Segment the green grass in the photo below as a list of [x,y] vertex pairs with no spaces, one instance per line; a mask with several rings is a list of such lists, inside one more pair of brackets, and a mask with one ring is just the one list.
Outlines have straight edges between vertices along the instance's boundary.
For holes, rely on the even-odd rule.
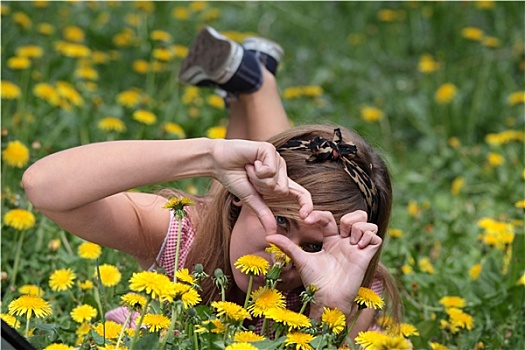
[[[524,286],[515,284],[525,271],[523,209],[514,205],[524,199],[524,158],[523,139],[493,146],[485,141],[488,134],[524,129],[525,51],[524,2],[497,2],[483,9],[478,2],[212,2],[202,11],[191,11],[187,21],[173,18],[173,7],[191,8],[192,2],[155,2],[153,13],[138,9],[133,2],[114,3],[52,2],[40,9],[32,2],[2,2],[2,81],[10,81],[22,89],[19,99],[2,99],[2,149],[15,139],[30,147],[30,160],[22,169],[9,166],[2,157],[2,213],[14,208],[31,209],[19,181],[26,166],[49,153],[81,144],[116,139],[154,139],[177,138],[162,131],[164,122],[179,123],[188,137],[204,136],[210,127],[225,124],[227,113],[204,102],[214,91],[201,90],[199,99],[189,104],[182,103],[186,88],[175,79],[182,58],[174,57],[160,73],[137,74],[131,67],[136,59],[151,60],[152,49],[160,45],[148,36],[155,29],[172,34],[172,44],[189,46],[199,27],[207,23],[222,31],[259,34],[279,41],[287,52],[279,71],[279,83],[283,92],[291,86],[317,85],[325,91],[320,96],[283,100],[293,123],[332,122],[356,129],[381,150],[389,164],[394,180],[394,210],[391,227],[403,230],[401,238],[387,238],[382,259],[397,279],[404,298],[405,321],[418,327],[420,337],[410,337],[416,349],[429,349],[429,342],[438,342],[452,349],[472,349],[481,341],[487,349],[525,349]],[[81,279],[91,278],[85,262],[75,252],[80,240],[64,232],[37,212],[35,227],[21,233],[2,222],[2,313],[6,313],[9,302],[20,295],[17,288],[25,284],[37,284],[46,290],[45,299],[53,302],[54,314],[45,322],[63,325],[59,333],[49,330],[31,340],[36,345],[61,338],[71,343],[75,326],[67,314],[73,303],[68,294],[51,292],[48,286],[49,274],[57,268],[73,267]],[[85,82],[74,75],[78,60],[56,52],[55,43],[64,39],[62,28],[77,25],[85,33],[84,45],[113,57],[107,62],[93,65],[99,75],[92,92],[82,87]],[[55,84],[65,80],[74,86],[84,99],[83,105],[66,110],[33,95],[36,83]],[[440,328],[440,320],[448,319],[439,300],[445,296],[460,296],[468,302],[464,310],[474,317],[474,328],[453,334]],[[500,249],[478,240],[485,233],[477,224],[484,217],[512,225],[514,241]],[[7,62],[23,45],[39,45],[45,54],[32,60],[31,69],[12,70]],[[118,265],[126,282],[137,266],[130,258],[105,249],[99,261]],[[137,87],[150,97],[138,107],[127,108],[115,102],[118,93]],[[126,125],[126,133],[107,133],[97,128],[98,121],[109,116],[119,117]],[[433,95],[443,83],[453,83],[458,90],[450,103],[438,104]],[[155,112],[157,123],[146,127],[131,119],[134,110],[141,108]],[[125,28],[130,28],[137,41],[127,48],[114,45],[113,38]],[[385,116],[377,122],[368,122],[360,117],[363,106],[378,107]],[[417,69],[423,54],[430,54],[440,67],[427,75]],[[482,40],[470,40],[462,36],[462,28],[473,27],[483,30]],[[27,15],[32,24],[27,29],[14,21],[18,11]],[[429,257],[435,273],[422,272],[417,262]],[[497,166],[486,163],[491,151],[503,157],[504,163]],[[125,286],[113,289],[106,302],[115,305]],[[46,21],[54,27],[53,35],[39,34],[38,25]],[[206,181],[172,183],[171,186],[204,188]],[[468,271],[474,264],[483,264],[479,279],[471,280]],[[451,184],[459,177],[465,182],[458,194],[451,193]],[[61,239],[62,247],[56,252],[47,249],[50,239]],[[394,10],[394,21],[384,21],[378,16],[386,9]],[[485,37],[497,37],[499,45],[493,48],[482,44]],[[521,91],[521,103],[508,103],[509,95]],[[130,14],[139,17],[140,23],[133,26],[126,21]],[[71,290],[85,300],[93,300],[93,294]],[[403,265],[412,265],[412,274],[401,273]],[[208,17],[214,9],[219,10],[215,20]],[[452,148],[450,139],[460,142]],[[408,211],[409,204],[419,212]]]

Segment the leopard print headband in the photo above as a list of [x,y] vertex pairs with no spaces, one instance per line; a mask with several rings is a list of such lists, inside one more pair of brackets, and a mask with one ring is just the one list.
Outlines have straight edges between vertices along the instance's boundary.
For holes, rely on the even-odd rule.
[[278,148],[279,153],[286,150],[293,150],[308,151],[312,153],[306,162],[314,162],[335,161],[340,162],[343,166],[345,171],[356,184],[363,196],[367,206],[368,220],[374,223],[378,210],[378,195],[377,190],[371,178],[354,160],[357,153],[357,148],[355,144],[342,142],[342,137],[340,129],[338,128],[334,130],[334,136],[332,140],[325,139],[325,138],[318,136],[311,140],[292,139],[282,146]]

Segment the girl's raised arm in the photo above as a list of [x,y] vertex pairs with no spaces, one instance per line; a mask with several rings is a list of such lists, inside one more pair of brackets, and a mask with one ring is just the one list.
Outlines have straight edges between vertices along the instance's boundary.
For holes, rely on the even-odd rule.
[[[265,186],[270,191],[286,194],[290,193],[284,162],[270,143],[239,140],[215,140],[198,138],[176,141],[118,141],[90,144],[55,153],[35,162],[23,175],[23,184],[29,199],[37,209],[68,231],[90,241],[126,252],[134,256],[144,265],[150,264],[152,253],[158,250],[164,238],[169,222],[169,211],[161,209],[165,200],[157,195],[128,192],[122,192],[139,186],[194,177],[212,177],[224,184],[231,192],[254,208],[266,228],[270,231],[275,223],[270,211],[263,201],[259,192]],[[311,205],[307,191],[294,185],[292,193],[308,211]],[[250,175],[245,171],[248,165],[250,170]],[[256,182],[257,190],[252,183]]]

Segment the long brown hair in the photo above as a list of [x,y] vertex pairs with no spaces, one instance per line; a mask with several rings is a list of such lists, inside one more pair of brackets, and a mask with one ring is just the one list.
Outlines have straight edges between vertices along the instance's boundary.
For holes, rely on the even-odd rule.
[[[306,152],[293,150],[280,152],[287,165],[288,176],[311,192],[315,210],[331,211],[338,223],[344,214],[357,210],[367,210],[364,198],[356,184],[344,170],[342,165],[332,161],[313,163],[304,161],[311,155]],[[193,213],[199,218],[196,228],[197,234],[185,264],[190,270],[198,263],[203,264],[205,271],[211,274],[217,268],[221,268],[226,275],[232,276],[231,265],[229,259],[229,249],[231,232],[239,214],[239,208],[233,204],[233,195],[217,183],[213,183],[212,192],[213,197],[204,210],[198,210]],[[376,186],[378,194],[378,211],[374,221],[378,228],[378,235],[384,240],[390,219],[392,202],[392,191],[390,177],[385,163],[376,151],[370,146],[355,132],[338,126],[324,125],[303,125],[283,132],[267,140],[278,148],[293,138],[309,141],[317,136],[332,140],[335,128],[341,128],[343,142],[351,142],[357,146],[357,153],[354,159],[358,166],[368,174]],[[394,280],[387,270],[379,261],[380,251],[373,257],[361,286],[370,286],[375,277],[380,278],[383,282],[391,313],[394,318],[399,319],[400,311],[400,300]],[[277,198],[264,198],[268,205],[276,215],[296,216],[299,208],[297,204]],[[209,278],[202,282],[202,297],[204,303],[219,298],[218,289]],[[234,283],[230,283],[227,293],[232,291]]]

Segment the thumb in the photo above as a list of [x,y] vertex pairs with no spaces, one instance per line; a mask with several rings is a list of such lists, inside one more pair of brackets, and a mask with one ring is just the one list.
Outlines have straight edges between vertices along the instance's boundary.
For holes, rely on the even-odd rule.
[[288,238],[286,236],[278,234],[275,234],[266,236],[266,241],[275,245],[285,253],[298,267],[303,266],[306,261],[308,254],[305,252]]

